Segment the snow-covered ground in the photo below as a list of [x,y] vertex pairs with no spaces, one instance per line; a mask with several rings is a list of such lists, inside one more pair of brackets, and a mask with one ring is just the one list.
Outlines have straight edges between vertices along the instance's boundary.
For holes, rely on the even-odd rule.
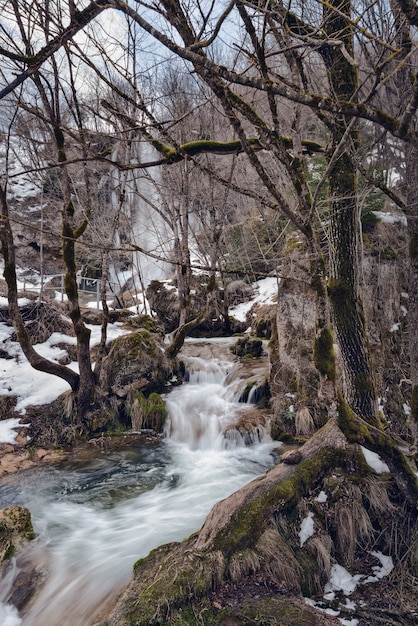
[[273,304],[277,301],[278,281],[277,277],[268,277],[254,283],[253,286],[255,292],[255,296],[250,301],[239,304],[229,310],[230,315],[239,321],[244,322],[248,313],[253,305],[257,304],[261,305],[265,304],[266,305]]
[[[18,400],[16,410],[23,414],[27,406],[45,404],[53,401],[62,393],[69,389],[68,383],[58,377],[38,371],[32,368],[23,353],[18,343],[11,341],[10,337],[14,329],[2,322],[0,326],[0,345],[13,358],[0,360],[0,395],[10,395],[17,396]],[[38,353],[52,361],[58,361],[67,354],[64,348],[56,346],[59,344],[75,344],[75,338],[61,333],[53,333],[46,342],[35,346]],[[108,341],[130,332],[122,328],[122,324],[116,323],[108,325]],[[87,325],[91,330],[91,345],[99,344],[101,328],[96,325]],[[77,363],[73,362],[67,366],[77,371]],[[7,418],[7,415],[2,415],[1,418]]]

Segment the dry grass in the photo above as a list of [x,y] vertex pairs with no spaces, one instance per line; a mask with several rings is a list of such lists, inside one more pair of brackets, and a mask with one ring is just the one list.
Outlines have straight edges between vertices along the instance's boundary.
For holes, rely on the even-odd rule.
[[234,555],[231,559],[228,572],[234,582],[241,581],[250,575],[256,575],[258,580],[267,584],[274,583],[283,586],[296,593],[300,593],[301,587],[302,569],[288,544],[276,529],[270,528],[262,534],[254,550],[246,550]]
[[355,485],[347,483],[346,486],[346,497],[336,502],[333,509],[334,515],[334,524],[338,549],[346,565],[351,566],[354,561],[356,545],[360,542],[369,543],[373,536],[373,526],[367,511],[363,504],[361,490]]
[[296,435],[307,435],[312,434],[315,430],[315,424],[313,419],[309,410],[305,405],[297,410],[295,417],[295,427]]
[[372,476],[365,479],[363,484],[362,491],[368,502],[372,513],[379,515],[387,515],[393,513],[396,508],[390,501],[387,489],[387,481],[379,477]]
[[331,560],[331,554],[333,547],[333,543],[331,537],[324,533],[314,535],[306,544],[306,548],[316,559],[318,565],[319,573],[322,579],[329,580],[332,565]]

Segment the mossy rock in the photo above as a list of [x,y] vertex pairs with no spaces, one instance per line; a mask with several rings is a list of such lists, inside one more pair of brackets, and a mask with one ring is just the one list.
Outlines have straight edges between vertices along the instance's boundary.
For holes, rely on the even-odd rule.
[[241,358],[258,358],[262,355],[263,349],[262,341],[259,339],[248,337],[243,337],[238,339],[236,343],[230,347],[231,352],[237,356]]
[[170,379],[174,368],[173,364],[165,355],[163,348],[162,337],[160,333],[153,333],[143,327],[136,332],[120,337],[114,341],[108,354],[104,361],[100,378],[100,388],[105,393],[111,393],[122,399],[127,397],[132,391],[147,391],[163,389],[166,381]]
[[131,420],[132,428],[137,431],[144,429],[152,429],[158,433],[162,432],[166,416],[166,411],[165,402],[160,394],[153,392],[147,397],[141,392],[136,391],[129,393],[125,406],[125,410]]
[[11,506],[0,510],[0,562],[12,556],[17,548],[21,547],[25,542],[33,540],[35,536],[30,513],[28,509],[20,506]]

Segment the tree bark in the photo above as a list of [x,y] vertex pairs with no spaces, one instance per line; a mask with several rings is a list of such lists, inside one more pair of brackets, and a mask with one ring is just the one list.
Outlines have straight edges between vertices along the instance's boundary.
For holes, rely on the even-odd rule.
[[412,451],[416,454],[418,450],[418,191],[416,182],[418,175],[418,147],[409,144],[406,151],[407,161],[406,177],[407,195],[407,213],[409,237],[409,255],[408,322],[410,360],[410,376],[412,389],[410,425],[413,440]]
[[[341,350],[347,383],[347,400],[354,411],[371,424],[377,426],[377,395],[368,347],[363,306],[359,287],[360,239],[360,216],[357,201],[357,174],[346,149],[356,151],[358,143],[358,132],[356,128],[349,129],[350,120],[342,115],[336,115],[332,123],[332,151],[338,150],[341,142],[347,141],[345,150],[341,152],[329,174],[331,198],[330,203],[330,278],[328,290],[332,306],[333,319],[337,338]],[[325,45],[323,55],[326,63],[331,89],[338,100],[355,100],[358,86],[357,70],[347,59],[340,49]],[[324,9],[325,29],[331,39],[337,37],[342,40],[347,51],[351,54],[353,50],[353,34],[351,20],[351,2],[347,0],[335,0]]]
[[[74,398],[76,411],[82,415],[90,401],[94,387],[95,379],[91,364],[90,351],[90,338],[91,332],[83,322],[79,303],[77,279],[75,246],[77,240],[83,233],[87,225],[86,221],[75,227],[75,209],[71,197],[71,186],[67,169],[64,165],[61,169],[61,181],[64,204],[62,215],[62,253],[66,271],[64,279],[64,287],[68,300],[69,315],[72,322],[77,341],[77,360],[79,368],[79,384]],[[58,155],[58,162],[65,163],[66,159],[64,144],[64,134],[60,128],[54,128],[54,134]]]

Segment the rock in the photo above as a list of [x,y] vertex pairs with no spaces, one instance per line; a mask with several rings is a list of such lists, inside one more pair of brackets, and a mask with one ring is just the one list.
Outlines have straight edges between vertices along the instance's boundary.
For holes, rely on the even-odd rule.
[[164,386],[167,380],[173,375],[173,364],[165,355],[163,348],[161,335],[142,328],[136,332],[119,338],[114,341],[108,355],[103,362],[100,380],[100,386],[104,393],[113,393],[119,398],[126,398],[129,393],[135,391],[157,389]]
[[47,579],[47,573],[40,567],[28,571],[22,570],[17,576],[13,584],[13,591],[7,601],[12,604],[20,611],[25,607],[39,589],[42,584]]
[[20,506],[11,506],[0,510],[0,562],[11,556],[16,548],[20,548],[24,543],[34,538],[34,531],[29,510]]
[[252,338],[247,336],[238,339],[236,343],[231,347],[231,352],[237,356],[243,358],[259,358],[262,354],[263,350],[262,339]]
[[286,464],[291,465],[296,465],[300,463],[302,459],[302,453],[297,450],[295,451],[288,451],[281,455],[281,461]]
[[245,282],[241,280],[237,280],[228,284],[226,288],[226,295],[229,306],[234,306],[241,303],[249,301],[254,295],[254,290],[252,286]]

